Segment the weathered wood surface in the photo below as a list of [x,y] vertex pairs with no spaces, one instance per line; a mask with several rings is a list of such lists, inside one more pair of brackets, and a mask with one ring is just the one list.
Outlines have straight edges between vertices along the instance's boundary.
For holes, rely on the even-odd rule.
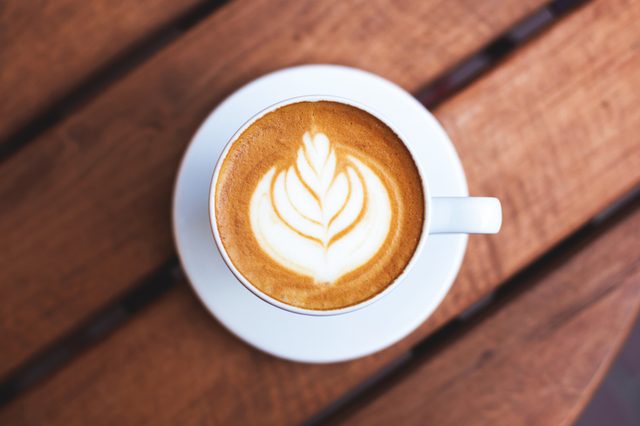
[[[251,349],[221,329],[207,315],[184,286],[174,290],[116,334],[99,345],[53,379],[9,407],[0,417],[14,423],[36,423],[46,418],[49,424],[154,420],[167,423],[204,421],[293,422],[303,420],[361,381],[437,327],[460,312],[591,217],[640,180],[640,151],[635,133],[640,123],[640,112],[635,107],[640,99],[639,30],[635,24],[640,14],[638,2],[598,1],[579,10],[478,82],[435,111],[459,148],[473,192],[501,196],[505,212],[504,229],[498,237],[473,237],[463,270],[450,295],[432,318],[405,341],[377,355],[349,363],[326,366],[308,366],[276,360]],[[158,242],[160,225],[144,222],[160,209],[168,209],[170,176],[159,176],[157,171],[175,168],[175,156],[183,147],[177,136],[194,127],[207,108],[200,107],[174,123],[181,127],[167,136],[164,120],[152,121],[139,141],[161,140],[178,142],[165,148],[173,155],[149,149],[150,143],[101,151],[99,140],[90,147],[88,157],[104,152],[128,164],[125,152],[137,160],[144,154],[148,160],[135,176],[113,176],[104,194],[113,196],[123,187],[136,192],[117,204],[120,212],[135,212],[124,231],[139,236],[138,253],[151,253],[135,266],[143,270],[153,264],[149,241]],[[168,80],[184,84],[170,91],[179,101],[166,112],[167,104],[146,106],[156,113],[127,110],[137,120],[146,117],[168,118],[175,109],[186,108],[213,82],[204,77],[193,89],[194,82],[175,77],[175,69]],[[157,63],[152,62],[119,86],[114,93],[128,89],[132,100],[149,93],[148,70]],[[119,97],[109,94],[87,110],[95,114],[113,110]],[[118,133],[122,140],[141,135],[123,123]],[[400,65],[394,62],[386,74],[414,89],[402,76],[394,74]],[[65,125],[77,130],[76,137],[87,136],[80,123],[70,120]],[[112,279],[135,276],[138,272],[122,268]],[[106,205],[103,220],[117,214]],[[131,182],[141,182],[144,188],[128,188]],[[154,192],[162,185],[168,185],[164,195]],[[202,73],[185,66],[184,73]],[[250,72],[239,67],[237,77]],[[170,55],[188,55],[183,51],[173,51]],[[160,246],[170,245],[168,234]],[[129,81],[148,83],[142,88]],[[106,164],[102,173],[112,172]]]
[[0,260],[0,376],[102,305],[152,272],[175,253],[170,230],[170,198],[177,165],[187,143],[203,117],[230,91],[265,72],[296,63],[335,62],[358,66],[380,73],[414,90],[477,48],[539,4],[540,0],[504,2],[494,5],[462,1],[443,2],[432,0],[414,3],[389,1],[315,2],[259,1],[248,7],[243,3],[230,3],[77,113],[0,165],[0,246],[7,248]]
[[89,1],[77,0],[4,0],[0,5],[0,100],[0,143],[35,116],[51,106],[68,92],[144,38],[200,4],[204,0],[145,0],[131,1],[93,0]]

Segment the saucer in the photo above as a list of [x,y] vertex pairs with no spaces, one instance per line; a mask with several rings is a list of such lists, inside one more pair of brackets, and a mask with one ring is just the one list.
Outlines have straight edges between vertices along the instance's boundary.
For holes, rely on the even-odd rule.
[[208,191],[214,168],[219,156],[229,139],[246,120],[265,108],[284,99],[306,95],[332,95],[351,99],[380,112],[401,131],[424,170],[432,196],[468,196],[466,181],[460,161],[450,140],[434,117],[406,91],[381,77],[361,70],[336,65],[307,65],[284,69],[258,78],[230,95],[208,116],[193,138],[180,166],[174,193],[173,212],[173,229],[179,257],[194,290],[204,305],[225,327],[242,340],[258,349],[278,357],[299,362],[323,363],[344,361],[364,356],[383,349],[402,339],[424,322],[440,303],[450,288],[459,270],[466,249],[467,235],[432,235],[428,237],[424,249],[402,283],[385,297],[362,309],[335,316],[309,316],[292,313],[273,306],[254,295],[237,280],[224,263],[211,234],[208,215]]

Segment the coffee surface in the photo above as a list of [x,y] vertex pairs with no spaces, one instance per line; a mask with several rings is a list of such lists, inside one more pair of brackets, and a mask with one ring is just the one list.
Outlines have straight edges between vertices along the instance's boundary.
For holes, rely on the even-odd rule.
[[337,309],[362,302],[381,292],[403,272],[417,247],[424,221],[424,197],[420,175],[408,150],[394,132],[377,118],[358,108],[335,102],[319,101],[290,104],[267,114],[248,127],[233,144],[221,167],[214,194],[217,223],[222,242],[233,264],[244,277],[256,287],[273,298],[293,306],[315,310]]

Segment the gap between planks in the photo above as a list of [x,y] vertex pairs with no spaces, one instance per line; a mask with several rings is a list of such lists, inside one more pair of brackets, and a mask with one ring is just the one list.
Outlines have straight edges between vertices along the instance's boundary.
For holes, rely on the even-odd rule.
[[[73,330],[35,354],[0,381],[0,407],[8,403],[30,388],[62,368],[77,356],[115,331],[143,308],[154,302],[181,281],[182,274],[177,258],[173,257],[165,262],[151,275],[83,321]],[[213,12],[226,1],[220,0],[198,7],[145,39],[88,78],[51,108],[14,134],[4,146],[0,146],[0,162],[15,153],[37,136],[72,113],[112,84],[124,76]],[[496,66],[504,59],[569,13],[592,0],[554,0],[518,22],[489,43],[454,66],[427,84],[414,95],[426,108],[432,108],[446,100]],[[462,323],[475,316],[464,313],[419,344],[409,353],[399,358],[376,376],[362,384],[312,419],[310,425],[341,415],[352,406],[378,388],[379,384],[395,376],[418,358],[417,354],[424,352],[423,346],[430,347],[436,342],[448,341],[451,334],[455,334]],[[579,237],[585,230],[581,229],[551,251],[561,250],[567,242]],[[482,303],[482,311],[494,302]]]
[[196,6],[164,26],[152,32],[117,55],[104,66],[98,69],[81,81],[65,95],[60,98],[44,111],[38,114],[31,120],[8,136],[5,141],[0,141],[0,163],[14,154],[44,132],[76,111],[154,55],[214,12],[229,0],[213,0]]

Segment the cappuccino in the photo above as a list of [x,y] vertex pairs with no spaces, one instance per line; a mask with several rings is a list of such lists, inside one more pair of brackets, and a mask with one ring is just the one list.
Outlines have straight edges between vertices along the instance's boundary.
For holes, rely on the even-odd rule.
[[336,102],[318,101],[289,104],[268,113],[249,126],[233,143],[222,163],[213,193],[217,227],[223,246],[235,268],[256,288],[275,299],[295,307],[314,310],[331,310],[351,306],[372,298],[390,285],[404,270],[414,254],[422,232],[426,212],[422,181],[413,159],[403,142],[388,126],[372,115],[356,107]]

